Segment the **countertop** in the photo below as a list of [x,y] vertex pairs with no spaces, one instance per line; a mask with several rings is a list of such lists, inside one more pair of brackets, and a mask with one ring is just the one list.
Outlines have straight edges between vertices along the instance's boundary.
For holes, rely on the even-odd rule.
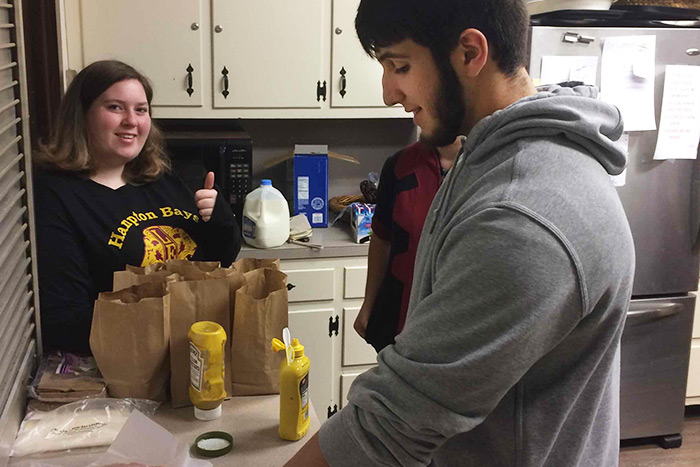
[[[168,406],[159,409],[152,419],[180,439],[189,440],[193,443],[197,436],[207,431],[226,431],[233,436],[234,446],[231,452],[219,458],[207,459],[215,466],[256,467],[264,467],[281,466],[291,458],[320,428],[320,423],[312,405],[310,405],[310,428],[306,436],[299,441],[293,442],[280,439],[278,434],[279,418],[279,395],[268,396],[242,396],[234,397],[224,402],[222,416],[216,420],[203,422],[195,419],[192,407],[174,409]],[[201,458],[192,453],[192,457]]]
[[[207,459],[215,466],[248,467],[268,467],[281,466],[291,458],[320,428],[320,422],[312,405],[310,403],[310,427],[306,436],[300,440],[293,442],[280,439],[278,434],[279,414],[279,394],[265,396],[244,396],[234,397],[223,402],[223,414],[219,419],[211,421],[200,421],[194,418],[193,407],[174,409],[168,404],[160,407],[152,419],[179,439],[185,441],[191,446],[198,435],[211,431],[226,431],[232,435],[234,440],[232,452],[220,457]],[[98,451],[79,454],[56,454],[39,458],[11,458],[9,465],[13,467],[30,467],[33,461],[42,461],[51,466],[85,466],[96,460],[107,448]],[[206,459],[199,456],[191,449],[191,457]]]
[[367,256],[370,243],[357,244],[353,241],[350,224],[338,222],[335,226],[324,228],[314,228],[310,243],[322,244],[324,248],[320,250],[294,244],[287,243],[279,247],[267,249],[257,249],[244,243],[237,258],[251,257],[258,258],[305,259],[334,257]]

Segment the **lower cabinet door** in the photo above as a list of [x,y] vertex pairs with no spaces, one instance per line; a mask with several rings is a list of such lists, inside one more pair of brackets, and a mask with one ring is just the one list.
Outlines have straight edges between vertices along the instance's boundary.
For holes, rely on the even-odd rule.
[[332,411],[338,403],[336,399],[337,389],[333,390],[338,375],[334,370],[335,349],[334,340],[328,335],[329,319],[335,315],[333,308],[322,308],[320,309],[304,309],[290,310],[288,322],[292,338],[297,338],[304,347],[305,355],[310,359],[309,388],[311,401],[320,421],[324,422],[327,418],[328,408]]
[[358,370],[356,371],[348,372],[344,372],[341,376],[341,408],[346,406],[348,402],[347,398],[349,391],[351,385],[357,376],[367,370]]
[[360,307],[343,307],[343,366],[377,364],[377,354],[374,348],[363,339],[355,330],[353,325],[360,311]]

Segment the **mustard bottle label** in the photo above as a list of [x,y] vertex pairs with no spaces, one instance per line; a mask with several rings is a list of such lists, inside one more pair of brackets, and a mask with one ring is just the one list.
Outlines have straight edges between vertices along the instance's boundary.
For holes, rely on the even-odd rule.
[[204,363],[201,351],[190,341],[190,382],[192,387],[197,391],[201,391],[202,389],[203,369]]
[[308,417],[309,388],[309,374],[307,373],[301,380],[299,389],[300,389],[301,400],[302,416],[302,420],[305,421]]

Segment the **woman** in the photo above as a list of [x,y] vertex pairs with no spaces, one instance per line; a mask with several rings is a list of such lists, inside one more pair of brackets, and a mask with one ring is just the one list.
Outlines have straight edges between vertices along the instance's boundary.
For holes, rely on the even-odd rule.
[[124,269],[127,264],[142,266],[172,258],[199,260],[218,260],[226,267],[234,260],[240,248],[239,230],[231,210],[214,188],[214,173],[208,173],[203,188],[193,196],[181,180],[171,173],[161,134],[151,122],[152,89],[148,80],[129,65],[116,61],[100,61],[89,65],[75,77],[61,103],[55,129],[49,144],[43,146],[35,161],[34,186],[42,334],[45,348],[89,353],[89,337],[94,301],[99,293],[112,290],[112,272]]

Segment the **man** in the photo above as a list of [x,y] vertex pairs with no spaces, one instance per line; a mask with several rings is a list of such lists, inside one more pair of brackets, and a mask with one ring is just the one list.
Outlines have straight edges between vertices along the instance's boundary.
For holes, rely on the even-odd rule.
[[412,293],[405,327],[397,339],[378,354],[378,366],[358,377],[349,392],[349,404],[327,422],[288,465],[374,466],[616,466],[619,459],[619,345],[632,284],[634,264],[633,243],[625,215],[608,175],[621,172],[627,158],[613,143],[623,132],[618,110],[594,98],[596,90],[588,87],[534,89],[525,70],[528,19],[523,0],[362,0],[355,23],[361,43],[384,66],[384,97],[387,104],[399,103],[412,112],[425,141],[437,146],[452,141],[457,134],[467,135],[463,151],[438,192],[425,223],[417,255]]
[[420,141],[407,146],[388,158],[383,167],[379,184],[375,212],[372,219],[372,240],[369,247],[367,275],[364,302],[354,323],[355,331],[375,348],[378,352],[386,346],[394,343],[394,338],[403,328],[408,307],[417,249],[423,225],[433,198],[462,146],[461,135],[448,146],[433,148]]

